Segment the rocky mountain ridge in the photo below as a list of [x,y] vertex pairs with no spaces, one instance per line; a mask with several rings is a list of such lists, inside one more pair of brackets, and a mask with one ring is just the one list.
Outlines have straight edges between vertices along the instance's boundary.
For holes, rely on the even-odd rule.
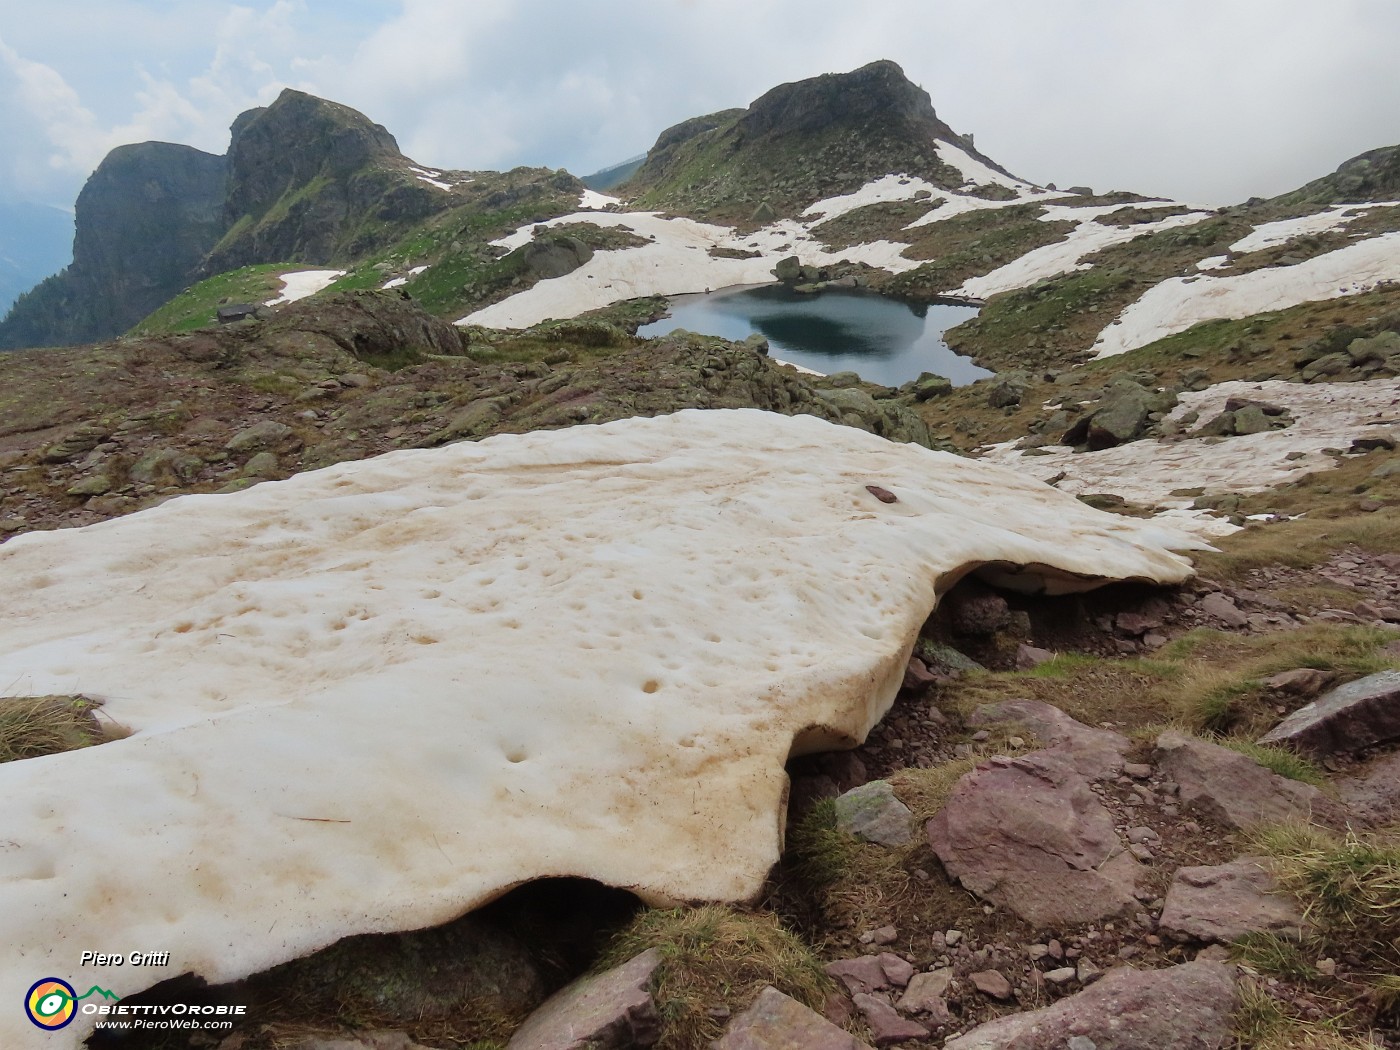
[[[911,644],[897,699],[866,739],[792,760],[784,851],[757,900],[681,909],[643,908],[624,891],[564,878],[534,883],[444,927],[354,938],[231,986],[205,989],[194,978],[129,997],[134,1004],[179,994],[248,1003],[253,1019],[217,1044],[223,1049],[646,1047],[951,1047],[955,1050],[1373,1050],[1400,1046],[1396,953],[1400,620],[1400,291],[1387,274],[1398,224],[1381,150],[1288,198],[1206,213],[1126,196],[1049,195],[963,152],[958,178],[884,170],[845,193],[792,203],[790,213],[704,241],[686,216],[645,216],[583,194],[569,175],[406,172],[453,203],[354,266],[342,286],[233,326],[0,356],[0,538],[97,523],[191,494],[230,492],[380,453],[697,408],[755,408],[801,415],[997,461],[1119,516],[1205,532],[1218,550],[1193,553],[1197,576],[1176,587],[1123,583],[1079,596],[1027,596],[1017,565],[996,563],[939,583],[937,607]],[[846,279],[907,291],[987,288],[981,317],[951,336],[1000,374],[957,391],[932,374],[890,389],[852,375],[803,376],[769,359],[762,346],[683,332],[651,341],[632,335],[666,300],[605,297],[592,314],[493,326],[447,323],[480,302],[520,311],[538,294],[645,272],[669,248],[705,279],[725,265],[766,272],[789,251],[832,254],[832,263],[783,266],[794,283]],[[69,715],[67,735],[0,753],[30,763],[73,744],[109,745],[99,697],[21,697],[44,715]],[[906,514],[919,497],[877,476],[853,485],[853,515]],[[1164,293],[1213,303],[1257,284],[1275,291],[1239,302],[1237,314],[1141,312]],[[675,132],[664,168],[705,138],[729,134],[748,109]],[[274,172],[256,196],[279,237],[284,184]],[[702,674],[690,652],[674,646],[667,673]],[[745,511],[773,516],[778,480]],[[900,586],[870,573],[872,608]],[[371,124],[351,146],[384,157]],[[395,532],[414,523],[374,517],[366,526]],[[569,673],[571,639],[548,645]],[[1122,352],[1097,357],[1107,332]]]

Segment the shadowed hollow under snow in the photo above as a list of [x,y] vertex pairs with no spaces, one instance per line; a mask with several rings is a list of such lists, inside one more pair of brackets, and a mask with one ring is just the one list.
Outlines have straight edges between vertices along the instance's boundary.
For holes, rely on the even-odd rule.
[[[0,547],[0,680],[10,695],[86,692],[135,735],[94,748],[0,765],[0,1001],[17,1004],[33,981],[48,974],[129,994],[186,971],[227,982],[351,935],[444,923],[527,879],[571,874],[634,890],[649,902],[751,898],[780,852],[788,755],[861,741],[893,701],[913,639],[940,592],[971,566],[1003,562],[1008,578],[1067,591],[1122,577],[1175,582],[1189,575],[1189,539],[1147,521],[1103,514],[1016,472],[801,416],[693,410],[665,416],[393,453],[223,495],[195,495],[88,528],[23,535]],[[170,951],[169,967],[79,967],[82,950]],[[0,1011],[0,1046],[30,1045],[34,1031],[18,1008]],[[83,1015],[47,1046],[76,1044],[92,1022]],[[888,489],[898,501],[883,503],[866,486]]]

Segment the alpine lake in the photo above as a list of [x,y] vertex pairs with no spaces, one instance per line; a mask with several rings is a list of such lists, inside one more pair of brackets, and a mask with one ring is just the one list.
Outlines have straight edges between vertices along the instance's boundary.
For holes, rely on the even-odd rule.
[[945,376],[957,387],[994,374],[950,350],[943,341],[943,332],[977,314],[978,307],[951,303],[915,304],[860,290],[833,289],[801,294],[782,284],[722,289],[709,293],[675,296],[671,301],[670,316],[639,328],[638,335],[652,337],[683,329],[739,342],[756,333],[768,338],[771,357],[823,374],[852,371],[871,382],[896,387],[927,372]]

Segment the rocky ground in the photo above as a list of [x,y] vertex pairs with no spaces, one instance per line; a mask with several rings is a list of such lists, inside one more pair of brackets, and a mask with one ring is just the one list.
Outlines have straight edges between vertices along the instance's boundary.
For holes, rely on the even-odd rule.
[[[250,1022],[229,1036],[185,1035],[161,1045],[230,1049],[464,1047],[896,1047],[1125,1049],[1131,1047],[1400,1047],[1399,857],[1391,829],[1400,817],[1400,555],[1390,517],[1399,498],[1394,444],[1339,452],[1332,469],[1235,502],[1225,514],[1282,507],[1295,519],[1255,522],[1198,560],[1202,575],[1176,590],[1125,585],[1053,600],[1003,593],[970,576],[951,590],[923,629],[895,707],[859,749],[793,760],[787,851],[761,900],[745,908],[642,909],[629,894],[572,879],[535,884],[436,931],[355,939],[230,988],[173,982],[140,998],[248,1003]],[[87,524],[190,492],[226,491],[386,450],[693,407],[750,407],[819,415],[901,440],[1035,433],[1030,423],[1047,415],[1035,377],[1011,405],[992,404],[987,387],[951,394],[934,381],[891,392],[839,376],[817,382],[770,363],[755,347],[684,335],[646,344],[605,319],[571,322],[510,334],[448,327],[393,293],[361,293],[296,305],[248,326],[68,351],[30,351],[0,359],[0,535]],[[1162,436],[1146,378],[1136,393],[1105,386],[1080,418],[1097,417],[1107,396],[1142,408],[1139,432]]]

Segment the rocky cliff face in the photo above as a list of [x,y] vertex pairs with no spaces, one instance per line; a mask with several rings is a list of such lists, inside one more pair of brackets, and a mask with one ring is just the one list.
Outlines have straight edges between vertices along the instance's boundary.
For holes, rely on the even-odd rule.
[[921,176],[939,185],[960,186],[965,177],[939,157],[938,142],[952,144],[998,172],[1004,170],[982,155],[938,117],[926,92],[909,81],[897,64],[883,59],[846,74],[831,74],[775,87],[743,110],[728,110],[683,122],[663,132],[627,189],[638,195],[639,205],[672,207],[707,216],[742,221],[764,200],[780,212],[794,213],[821,197],[853,191],[871,179],[896,171]]
[[183,145],[150,142],[113,149],[89,179],[77,200],[73,264],[20,298],[0,327],[0,348],[93,341],[119,334],[186,286],[191,275],[220,234],[226,178],[226,159]]
[[1394,200],[1400,192],[1400,146],[1389,146],[1368,151],[1346,161],[1333,173],[1308,183],[1299,189],[1275,199],[1274,203],[1292,206],[1303,206],[1304,211],[1325,205],[1344,202]]
[[419,220],[448,205],[447,195],[413,178],[392,134],[353,109],[288,89],[268,108],[246,112],[235,123],[228,157],[229,181],[222,212],[226,235],[210,255],[203,272],[209,275],[249,264],[274,261],[335,262],[371,248],[383,237],[384,225]]

